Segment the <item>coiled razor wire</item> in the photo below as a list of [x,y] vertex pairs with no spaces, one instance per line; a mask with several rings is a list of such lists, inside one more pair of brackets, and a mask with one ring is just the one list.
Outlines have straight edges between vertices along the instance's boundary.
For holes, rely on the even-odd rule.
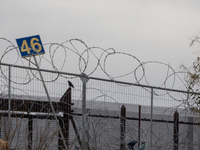
[[[167,87],[168,80],[172,78],[173,81],[170,88],[173,88],[175,84],[175,80],[178,78],[184,86],[184,81],[179,77],[178,73],[170,65],[163,62],[154,61],[142,62],[134,55],[122,52],[119,52],[112,48],[105,49],[98,47],[90,47],[85,44],[82,40],[78,39],[70,39],[60,44],[56,43],[48,43],[43,45],[48,50],[48,54],[40,56],[40,65],[42,65],[42,62],[47,62],[45,69],[47,67],[59,72],[66,71],[66,65],[70,63],[70,67],[78,67],[78,74],[84,73],[88,76],[92,76],[100,67],[101,70],[109,79],[114,80],[122,78],[132,74],[135,80],[135,83],[149,85],[149,82],[145,74],[145,68],[149,65],[154,65],[158,64],[163,66],[163,71],[165,67],[167,70],[165,79],[162,82],[158,87]],[[121,74],[123,75],[114,76],[109,73],[110,68],[106,68],[110,57],[116,57],[120,55],[127,59],[131,58],[134,64],[128,64],[122,67],[127,67],[131,66],[132,69],[127,73]],[[4,63],[5,56],[14,51],[17,52],[16,61],[11,64],[15,65],[20,64],[31,67],[35,65],[31,57],[29,57],[22,59],[17,46],[7,39],[1,37],[0,39],[9,43],[3,54],[0,59],[0,63]],[[32,80],[32,76],[25,82],[21,83],[15,82],[17,84],[28,84]],[[50,80],[46,80],[46,82],[51,82],[55,81],[58,77],[63,75],[59,74],[55,78]],[[58,56],[64,57],[63,60],[59,59],[59,61],[55,56],[59,54],[62,54]],[[73,59],[79,61],[74,63],[70,62],[73,55]],[[32,72],[30,72],[34,78],[40,79]],[[122,62],[127,60],[116,60]],[[2,74],[6,77],[1,69]],[[27,71],[27,76],[30,76],[28,72]],[[55,63],[59,62],[59,66]],[[117,69],[121,72],[120,68]],[[132,68],[133,65],[136,68]],[[94,65],[91,67],[90,65]],[[160,69],[159,72],[160,74]]]
[[[86,73],[89,77],[100,71],[108,78],[113,81],[126,77],[130,75],[134,78],[134,83],[140,85],[151,85],[150,81],[146,75],[147,69],[149,65],[160,65],[167,70],[165,77],[158,87],[168,88],[170,83],[170,89],[174,89],[177,79],[182,85],[183,90],[188,88],[185,81],[180,77],[187,72],[181,71],[176,71],[168,64],[162,62],[154,61],[143,62],[134,55],[122,52],[119,52],[112,48],[105,49],[98,47],[89,47],[86,43],[79,39],[70,39],[60,44],[58,43],[48,43],[43,45],[48,52],[46,55],[39,56],[39,64],[42,66],[46,66],[57,72],[53,79],[46,78],[44,82],[55,82],[60,77],[70,79],[78,78],[75,76],[66,76],[58,72],[66,71],[66,66],[70,64],[71,67],[78,67],[78,74]],[[103,120],[95,119],[90,119],[89,123],[92,129],[89,133],[90,139],[94,139],[90,143],[94,143],[94,149],[106,149],[106,147],[111,146],[113,150],[116,148],[115,143],[120,140],[118,135],[120,131],[116,131],[116,133],[113,137],[112,132],[117,128],[114,124],[112,119],[107,118]],[[16,61],[11,64],[16,65],[22,65],[28,67],[33,67],[35,65],[31,57],[22,59],[17,46],[6,38],[0,38],[3,41],[8,43],[8,45],[3,53],[2,57],[0,59],[0,63],[4,63],[6,56],[13,53],[17,53]],[[132,69],[126,73],[120,75],[114,76],[108,71],[112,68],[107,67],[110,59],[118,56],[122,56],[133,61],[134,64],[129,64],[123,67],[131,66]],[[52,135],[48,135],[51,129],[55,128],[55,123],[53,126],[46,122],[46,126],[49,130],[42,129],[38,131],[34,143],[36,143],[35,147],[39,149],[47,149],[51,142],[55,140],[54,135],[58,136],[58,132],[54,129]],[[182,108],[190,98],[188,94],[184,94],[184,98],[182,97],[179,99],[167,89],[164,93],[159,92],[159,90],[154,90],[154,95],[158,97],[167,95],[174,100],[181,102],[174,108],[169,108],[160,115],[164,116],[165,120],[171,120],[168,117],[173,115],[174,111],[180,109],[184,114],[185,112]],[[173,146],[173,140],[166,140],[166,132],[161,131],[158,135],[154,134],[155,137],[154,146],[160,149],[169,148],[170,150]],[[11,82],[15,84],[27,85],[34,80],[40,80],[38,73],[31,70],[26,70],[25,80],[20,80],[23,82],[19,82],[11,79]],[[8,75],[4,72],[8,71],[0,65],[1,75],[1,98],[6,97],[7,90],[8,84],[7,86]],[[91,98],[90,106],[99,99],[106,97],[119,106],[115,113],[120,117],[119,111],[120,109],[120,105],[115,98],[109,96],[98,88],[101,94],[95,97]],[[128,140],[133,139],[138,131],[137,124],[129,122],[127,125],[126,135]],[[194,143],[190,143],[186,137],[190,134],[188,130],[184,130],[181,134],[185,136],[180,135],[181,145],[187,147],[187,143],[194,148],[198,147],[199,142]],[[146,130],[141,129],[141,140],[147,141],[147,136],[148,129]],[[19,123],[15,124],[15,131],[17,135],[21,131],[20,126],[22,122],[20,119]],[[109,116],[109,110],[103,107],[105,106],[100,104],[94,109],[101,109]],[[24,92],[22,93],[31,99],[31,96],[24,90],[13,87],[10,92],[18,90]],[[192,124],[199,124],[198,114],[193,114],[194,119]],[[198,126],[194,126],[193,132],[195,133],[195,136],[199,138],[199,131]],[[173,136],[171,126],[169,121],[166,128],[170,135]],[[40,145],[41,141],[44,136],[49,137],[45,140],[46,144]],[[76,137],[71,143],[71,145],[78,145]],[[61,53],[63,60],[59,59],[59,64],[57,57]],[[148,88],[144,87],[142,88],[149,93],[151,92]],[[108,140],[107,142],[101,138],[106,136]],[[12,142],[12,136],[6,138]],[[115,83],[121,86],[129,86],[123,84]],[[88,115],[92,114],[92,110],[88,111]],[[78,126],[78,130],[81,131],[81,126]],[[160,69],[155,73],[161,73]],[[14,95],[16,99],[20,95]],[[183,121],[187,122],[186,115],[185,116],[186,120],[182,119]],[[45,105],[43,108],[49,110]],[[79,119],[75,117],[77,123]],[[2,126],[6,122],[2,121]],[[74,59],[74,63],[70,61]],[[38,128],[36,124],[34,128]],[[69,149],[73,149],[73,147],[69,147]],[[127,61],[125,60],[117,60],[120,61]],[[16,111],[19,106],[16,106]],[[8,130],[6,127],[4,131]],[[156,128],[156,123],[154,125]]]

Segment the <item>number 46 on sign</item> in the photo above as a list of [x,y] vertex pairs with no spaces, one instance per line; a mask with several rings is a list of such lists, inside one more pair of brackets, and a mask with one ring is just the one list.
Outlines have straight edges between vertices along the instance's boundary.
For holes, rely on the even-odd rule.
[[44,54],[45,52],[43,47],[42,44],[41,40],[39,35],[34,35],[36,36],[32,36],[23,38],[16,39],[16,41],[17,43],[22,57],[26,57],[40,54]]

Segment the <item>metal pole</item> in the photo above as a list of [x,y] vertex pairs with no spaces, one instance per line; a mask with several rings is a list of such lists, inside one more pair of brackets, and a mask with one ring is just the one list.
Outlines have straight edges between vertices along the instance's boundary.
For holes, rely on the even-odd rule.
[[138,149],[140,146],[140,137],[141,123],[141,105],[139,105],[139,115],[138,119],[139,117],[138,122]]
[[120,146],[120,150],[125,150],[125,137],[126,123],[126,107],[123,105],[121,108],[120,124],[120,142],[121,142]]
[[174,114],[174,131],[173,138],[174,146],[173,150],[178,150],[179,136],[179,112],[178,114],[177,109]]
[[9,66],[9,75],[8,79],[9,77],[8,84],[8,116],[10,122],[11,114],[11,66]]
[[81,79],[83,83],[82,100],[82,150],[86,149],[88,148],[88,144],[87,143],[88,139],[86,138],[88,138],[87,127],[86,117],[87,113],[86,106],[86,83],[88,82],[88,78],[87,78],[86,74],[82,73],[80,79]]
[[150,122],[151,126],[150,130],[151,128],[150,132],[151,130],[150,135],[150,150],[152,150],[152,136],[153,130],[152,132],[153,123],[152,125],[153,113],[153,88],[151,88],[151,124]]
[[33,135],[33,116],[29,114],[28,117],[28,150],[32,150],[32,141],[33,137],[32,139]]
[[39,67],[36,59],[34,55],[33,58],[34,58],[39,74],[44,87],[46,94],[50,104],[54,117],[56,121],[57,126],[59,130],[59,132],[63,141],[64,146],[66,150],[67,150],[67,147],[64,136],[63,135],[62,131],[59,125],[59,124],[55,111],[52,103],[50,97],[48,93],[48,91],[44,82],[43,76],[42,75],[39,69]]

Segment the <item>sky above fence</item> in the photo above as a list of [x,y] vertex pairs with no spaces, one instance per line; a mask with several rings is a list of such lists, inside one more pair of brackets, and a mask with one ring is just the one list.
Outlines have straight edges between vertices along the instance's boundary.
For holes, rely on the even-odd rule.
[[[24,1],[26,0],[12,1],[0,1],[0,17],[1,21],[0,30],[0,37],[8,39],[17,46],[15,39],[39,34],[43,44],[52,43],[61,43],[69,39],[78,38],[85,42],[89,47],[96,46],[106,49],[111,47],[117,51],[130,54],[136,57],[132,61],[129,56],[120,54],[110,58],[106,62],[106,69],[108,74],[112,76],[119,76],[130,72],[136,68],[139,64],[136,58],[142,62],[153,61],[157,61],[169,64],[177,71],[181,63],[189,65],[197,58],[198,54],[192,52],[197,52],[198,48],[189,48],[190,38],[199,33],[200,27],[200,1],[196,0],[190,1],[158,1],[154,0],[148,1],[131,1],[127,0],[123,1],[93,1],[85,0],[81,1],[61,0],[55,1],[51,0],[35,1]],[[164,82],[169,67],[162,64],[152,63],[151,68],[145,67],[148,80],[142,83],[159,86]],[[63,71],[78,73],[78,59],[71,55],[67,64],[68,66]],[[8,53],[2,62],[7,63],[15,63],[18,57],[16,52],[13,51]],[[62,63],[59,61],[64,59],[65,54],[61,49],[55,56],[54,61],[57,67],[61,69]],[[2,56],[4,51],[9,44],[5,41],[0,41],[1,47],[0,56]],[[46,52],[45,57],[47,58],[49,47],[45,47]],[[104,77],[98,71],[94,76]],[[91,58],[90,65],[97,62]],[[99,54],[99,49],[94,52]],[[127,79],[129,82],[133,76]],[[92,69],[87,72],[90,73]]]

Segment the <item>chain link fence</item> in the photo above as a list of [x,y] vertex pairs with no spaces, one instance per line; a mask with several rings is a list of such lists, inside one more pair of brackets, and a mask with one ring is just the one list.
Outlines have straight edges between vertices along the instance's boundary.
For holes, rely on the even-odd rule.
[[[72,150],[76,149],[105,150],[129,149],[127,144],[134,140],[137,141],[135,148],[140,147],[142,142],[146,142],[146,149],[152,150],[187,149],[193,150],[200,149],[200,138],[199,115],[185,110],[185,102],[189,97],[187,91],[183,91],[142,85],[105,79],[91,77],[75,74],[40,69],[43,77],[58,120],[59,126],[57,124],[52,110],[50,106],[44,89],[37,69],[33,68],[5,64],[1,64],[1,80],[0,84],[1,96],[0,110],[1,116],[1,122],[0,135],[2,140],[9,141],[9,149],[33,149],[42,150],[46,149],[51,150],[68,148]],[[60,137],[59,127],[62,130],[65,140]],[[68,86],[68,81],[74,84],[74,88]],[[65,141],[67,146],[63,146]]]

